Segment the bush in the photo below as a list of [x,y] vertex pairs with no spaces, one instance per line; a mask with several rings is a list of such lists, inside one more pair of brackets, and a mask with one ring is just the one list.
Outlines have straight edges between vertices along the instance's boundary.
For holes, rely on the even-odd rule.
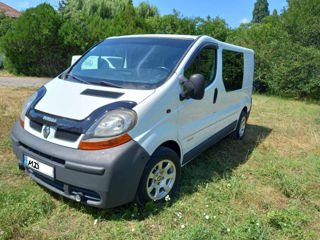
[[289,97],[292,97],[320,99],[320,61],[320,51],[315,48],[306,46],[293,42],[291,37],[282,24],[277,16],[270,16],[265,19],[262,24],[253,24],[245,25],[233,31],[229,36],[227,41],[232,43],[250,48],[255,50],[255,80],[260,81],[263,85],[267,87],[267,91],[272,94]]
[[73,16],[70,20],[64,22],[59,31],[59,36],[63,41],[63,46],[67,49],[68,59],[71,59],[71,55],[78,55],[83,53],[87,49],[96,43],[107,37],[107,30],[110,20],[104,19],[97,15],[91,16],[83,12],[79,12]]
[[131,0],[129,0],[124,10],[121,11],[110,23],[110,25],[107,30],[107,35],[112,36],[116,36],[134,34],[139,34],[148,33],[148,29],[146,24],[145,23],[144,19],[140,18],[137,14],[135,10]]
[[53,76],[65,69],[67,60],[65,52],[65,48],[62,41],[59,37],[58,33],[59,29],[63,22],[62,18],[49,4],[41,4],[36,7],[28,9],[15,21],[12,29],[9,29],[1,40],[0,44],[1,50],[5,56],[5,60],[4,64],[6,69],[11,72],[19,74],[39,76]]
[[1,14],[0,15],[0,37],[4,36],[8,30],[12,28],[13,27],[14,19],[10,17],[5,16],[3,13]]
[[150,28],[151,33],[168,34],[196,34],[196,27],[197,21],[194,19],[182,17],[179,12],[175,11],[173,12],[175,13],[171,14],[162,16],[157,16],[145,19],[147,23]]
[[214,18],[211,18],[209,15],[206,19],[202,19],[202,18],[199,19],[199,23],[197,29],[197,35],[207,35],[215,38],[221,41],[226,41],[228,35],[230,31],[225,21],[225,20],[222,19],[218,17]]

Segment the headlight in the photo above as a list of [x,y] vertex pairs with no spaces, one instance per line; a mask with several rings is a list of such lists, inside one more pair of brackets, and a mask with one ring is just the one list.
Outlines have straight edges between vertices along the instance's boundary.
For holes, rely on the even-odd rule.
[[125,109],[117,109],[106,113],[95,123],[91,126],[83,138],[80,144],[79,148],[81,149],[92,150],[103,149],[112,147],[117,146],[131,140],[131,137],[126,133],[134,127],[136,123],[137,119],[137,115],[133,110]]
[[20,123],[23,128],[24,128],[24,125],[25,117],[30,107],[36,99],[43,97],[46,92],[46,88],[44,86],[37,91],[32,94],[24,103],[20,114]]

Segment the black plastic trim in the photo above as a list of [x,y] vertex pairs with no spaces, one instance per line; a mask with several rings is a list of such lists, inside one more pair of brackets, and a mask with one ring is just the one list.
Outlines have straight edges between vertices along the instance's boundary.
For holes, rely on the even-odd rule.
[[81,135],[80,133],[76,133],[68,131],[63,129],[57,128],[57,129],[55,133],[55,138],[61,139],[66,141],[73,142],[77,141],[78,139]]
[[65,164],[65,160],[51,156],[49,155],[34,149],[28,146],[23,143],[20,143],[22,147],[23,146],[26,149],[33,154],[38,155],[47,159],[53,162],[63,165]]
[[215,104],[217,100],[218,94],[218,90],[219,89],[215,88],[213,102],[213,104]]
[[81,91],[81,95],[85,95],[97,97],[110,98],[116,99],[125,94],[123,93],[115,92],[99,90],[91,89],[87,89],[82,92]]
[[37,121],[30,120],[30,127],[36,131],[41,133],[43,125],[43,124],[36,122]]
[[[93,124],[96,120],[100,118],[105,112],[121,108],[131,109],[137,105],[137,103],[132,101],[118,101],[120,102],[115,102],[101,107],[92,112],[89,116],[82,120],[76,120],[45,113],[41,111],[34,109],[34,106],[30,109],[27,115],[29,119],[30,119],[43,124],[56,127],[62,130],[68,131],[81,134],[85,133]],[[49,117],[51,121],[48,120],[44,117]]]
[[210,137],[206,140],[191,150],[183,156],[183,160],[182,165],[184,165],[186,164],[195,158],[208,148],[222,139],[232,132],[236,127],[237,123],[237,121],[235,121],[230,124]]
[[87,165],[85,165],[73,162],[66,162],[65,167],[65,168],[74,170],[78,171],[92,174],[103,175],[105,171],[106,170],[102,167],[99,167]]

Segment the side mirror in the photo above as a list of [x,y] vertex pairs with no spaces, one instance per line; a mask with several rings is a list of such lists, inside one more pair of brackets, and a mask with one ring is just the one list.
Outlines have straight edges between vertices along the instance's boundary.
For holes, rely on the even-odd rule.
[[73,57],[72,55],[71,66],[82,56],[80,55],[74,55]]
[[191,98],[196,100],[200,100],[202,99],[204,95],[205,85],[205,80],[203,75],[201,74],[193,74],[189,79],[182,75],[180,78],[180,84],[181,84],[183,88],[183,92],[180,95],[180,99],[182,102],[182,100]]

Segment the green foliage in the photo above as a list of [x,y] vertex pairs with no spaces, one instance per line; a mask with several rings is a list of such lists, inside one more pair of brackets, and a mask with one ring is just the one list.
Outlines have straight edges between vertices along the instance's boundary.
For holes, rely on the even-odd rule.
[[127,4],[128,0],[62,0],[64,1],[60,1],[59,11],[63,16],[70,17],[75,14],[79,12],[83,12],[91,16],[95,15],[96,14],[103,18],[113,18],[119,14],[125,7]]
[[111,20],[107,19],[102,19],[99,15],[90,16],[85,13],[79,12],[74,15],[69,21],[65,21],[59,30],[59,36],[63,41],[64,46],[68,49],[69,59],[70,59],[72,55],[82,54],[84,51],[102,39],[108,37],[107,32],[107,27]]
[[295,42],[301,43],[304,46],[311,46],[320,49],[320,0],[288,0],[289,7],[281,16],[281,23],[283,24],[284,28],[290,35],[291,39]]
[[120,14],[115,17],[111,22],[110,26],[107,31],[109,35],[117,36],[122,35],[136,34],[147,33],[147,28],[142,18],[139,18],[133,6],[132,1],[133,0],[129,0],[124,10],[121,11]]
[[269,9],[269,5],[267,0],[257,0],[254,6],[253,15],[252,23],[261,23],[263,19],[264,18],[270,15]]
[[14,19],[10,17],[5,16],[4,14],[0,14],[0,37],[4,36],[8,30],[12,28],[14,23]]
[[150,26],[151,30],[152,33],[156,33],[177,34],[196,34],[196,27],[197,21],[194,19],[187,18],[183,17],[180,13],[175,10],[174,10],[173,14],[170,14],[162,16],[156,16],[151,18],[147,18],[146,21],[149,26]]
[[222,19],[218,17],[214,18],[212,18],[209,16],[208,15],[207,19],[198,18],[199,22],[197,29],[196,34],[201,35],[207,35],[215,38],[221,41],[226,41],[228,35],[230,31],[225,21],[225,20]]
[[[303,38],[296,38],[296,32],[292,32],[288,31],[288,26],[292,24],[287,22],[287,18],[293,14],[291,11],[302,16],[296,18],[301,20],[301,24],[307,25],[308,17],[303,20],[303,14],[290,7],[280,17],[275,13],[268,17],[264,18],[261,24],[253,24],[243,25],[229,34],[227,41],[238,45],[247,47],[255,50],[255,80],[261,81],[267,88],[268,92],[277,95],[291,97],[320,99],[320,52],[320,48],[311,43],[316,39],[311,37],[317,35],[307,35]],[[319,27],[316,31],[320,34]],[[311,44],[306,44],[308,42]]]
[[63,20],[51,6],[47,4],[41,4],[35,8],[27,9],[15,22],[13,28],[9,29],[6,34],[1,40],[1,49],[5,56],[5,66],[10,72],[21,73],[26,75],[47,76],[54,76],[64,69],[64,64],[65,50],[62,43],[57,36],[58,34],[59,28],[63,22]]
[[156,6],[152,6],[147,2],[140,2],[137,8],[136,7],[136,11],[139,17],[146,18],[150,17],[159,16],[159,14],[158,10]]
[[172,14],[160,16],[156,7],[151,5],[147,2],[141,2],[135,9],[131,1],[125,0],[60,0],[58,13],[47,4],[40,5],[36,8],[28,9],[17,21],[0,15],[0,43],[1,51],[5,54],[4,65],[8,71],[19,74],[45,76],[54,76],[66,68],[69,64],[72,55],[81,54],[94,44],[110,36],[147,33],[174,34],[207,35],[217,39],[253,49],[255,53],[255,80],[259,80],[266,88],[269,93],[289,97],[320,99],[320,44],[320,14],[320,0],[288,0],[288,7],[279,15],[275,9],[269,17],[268,0],[256,0],[252,23],[248,24],[242,24],[238,29],[230,29],[224,20],[218,17],[197,18],[187,18],[175,9]]

